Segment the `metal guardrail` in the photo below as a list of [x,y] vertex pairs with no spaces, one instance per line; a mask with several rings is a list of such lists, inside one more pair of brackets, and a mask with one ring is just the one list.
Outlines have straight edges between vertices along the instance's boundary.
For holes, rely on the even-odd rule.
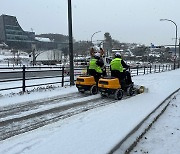
[[133,70],[135,69],[131,69],[131,74],[133,76],[138,75],[142,75],[152,73],[157,73],[167,71],[173,70],[173,68],[174,70],[173,65],[149,65],[141,67],[137,66],[136,69],[135,67],[136,71],[132,71]]
[[[65,80],[66,76],[68,79],[69,75],[69,72],[70,68],[68,67],[60,67],[56,66],[48,67],[39,67],[41,66],[35,67],[28,67],[22,66],[24,67],[15,67],[17,68],[11,67],[6,67],[0,68],[0,73],[1,75],[9,73],[10,74],[21,74],[21,77],[12,79],[0,79],[0,84],[3,83],[19,81],[22,81],[22,84],[18,86],[10,87],[6,88],[2,88],[2,86],[0,86],[0,91],[15,89],[22,89],[22,92],[25,92],[27,87],[33,87],[46,85],[50,85],[59,84],[63,87],[65,82],[70,82],[69,80]],[[130,69],[131,74],[132,76],[143,75],[151,73],[156,73],[173,70],[174,69],[173,65],[150,65],[146,66],[140,67],[139,66]],[[27,81],[30,81],[40,79],[51,79],[56,78],[59,77],[60,79],[60,81],[37,84],[35,84],[27,85]],[[81,73],[75,74],[75,76],[79,75],[83,75],[82,74],[82,70],[84,70],[83,74],[86,74],[87,72],[87,66],[83,66],[85,67],[80,67],[74,68],[74,71],[78,71],[81,72]],[[30,77],[26,76],[30,73],[40,73],[38,74],[44,73],[42,72],[47,73],[49,74],[45,76],[34,77],[32,76]],[[110,69],[111,68],[107,67],[106,68],[107,75],[110,75]],[[52,75],[51,71],[52,72],[57,72],[57,74],[56,75]],[[179,68],[179,65],[177,65],[176,68]]]
[[[131,76],[143,75],[153,73],[157,73],[167,71],[173,70],[174,69],[173,65],[169,64],[165,64],[167,65],[154,65],[140,66],[134,67],[129,69],[130,73],[131,71]],[[110,75],[110,69],[108,66],[106,69],[107,75]],[[178,64],[176,67],[177,68],[179,68]]]
[[[32,67],[28,67],[22,66],[24,67],[15,67],[17,68],[12,67],[8,67],[0,68],[0,72],[1,76],[6,75],[18,74],[18,77],[14,78],[4,79],[0,79],[0,84],[3,83],[14,82],[18,81],[22,81],[22,84],[18,86],[13,86],[6,88],[2,88],[2,86],[0,86],[0,91],[16,89],[22,89],[22,92],[25,92],[27,87],[33,87],[46,85],[50,85],[59,84],[63,87],[65,82],[70,82],[65,80],[65,76],[66,77],[70,76],[68,74],[69,68],[67,67]],[[49,82],[38,84],[33,84],[27,85],[27,81],[30,81],[40,79],[52,79],[54,78],[60,78],[60,81],[54,82]],[[49,75],[43,76],[27,76],[28,73],[33,73],[40,74],[45,73]],[[58,72],[54,74],[56,75],[51,74],[53,73],[52,72]],[[77,70],[81,68],[79,68],[74,69]],[[80,73],[79,75],[81,75]],[[82,71],[82,68],[81,69]]]

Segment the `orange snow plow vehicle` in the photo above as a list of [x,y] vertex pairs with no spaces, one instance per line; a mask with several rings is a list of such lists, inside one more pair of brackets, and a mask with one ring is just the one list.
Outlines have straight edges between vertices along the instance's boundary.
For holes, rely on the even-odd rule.
[[100,78],[98,84],[98,89],[102,97],[108,96],[110,95],[114,95],[114,98],[118,100],[122,99],[124,93],[125,93],[129,96],[131,96],[135,93],[143,93],[145,91],[145,87],[143,86],[139,86],[132,84],[134,83],[127,85],[127,83],[126,85],[124,81],[120,82],[118,78],[112,77],[103,77],[105,78]]
[[76,87],[77,87],[79,92],[84,93],[86,91],[90,91],[90,94],[94,95],[98,93],[98,88],[96,84],[95,80],[93,76],[85,75],[81,75],[83,76],[78,76],[76,82]]

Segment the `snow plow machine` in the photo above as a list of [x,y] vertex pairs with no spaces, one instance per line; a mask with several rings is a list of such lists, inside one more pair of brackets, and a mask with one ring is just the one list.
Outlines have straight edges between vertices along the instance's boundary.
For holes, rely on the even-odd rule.
[[76,82],[76,87],[77,87],[79,92],[82,93],[86,93],[84,92],[88,91],[93,95],[97,94],[99,90],[101,97],[109,97],[110,95],[114,95],[114,97],[116,100],[120,100],[122,99],[124,94],[129,96],[133,96],[134,94],[138,94],[142,93],[147,92],[148,89],[143,86],[134,85],[134,83],[127,85],[124,80],[120,82],[118,78],[112,77],[104,77],[99,79],[98,86],[97,85],[93,76],[85,75],[81,75],[83,76],[78,76]]
[[105,78],[100,78],[98,84],[98,89],[102,97],[108,97],[110,95],[114,95],[114,98],[118,100],[121,100],[125,92],[127,94],[125,95],[131,96],[135,94],[139,94],[145,92],[145,90],[146,90],[144,86],[133,85],[135,84],[133,83],[128,85],[123,81],[120,83],[118,78],[112,77],[103,77]]
[[98,88],[96,84],[95,80],[93,76],[85,75],[81,75],[83,76],[78,76],[76,82],[76,88],[77,86],[78,90],[80,93],[84,93],[86,91],[90,91],[90,94],[94,95],[98,93]]
[[[79,92],[81,93],[85,93],[86,91],[90,91],[90,94],[94,95],[100,92],[102,98],[103,97],[109,97],[110,95],[114,95],[114,98],[118,100],[121,100],[124,94],[128,95],[129,96],[134,96],[132,95],[143,93],[148,91],[148,89],[143,86],[134,85],[134,83],[130,84],[126,84],[125,80],[119,81],[119,79],[114,77],[109,76],[100,78],[97,84],[94,78],[94,76],[86,75],[80,75],[82,76],[78,76],[76,82],[76,87],[77,87]],[[101,47],[99,52],[101,57],[106,54],[104,52],[104,51]],[[90,53],[91,56],[94,56],[95,52],[94,48],[91,48]]]

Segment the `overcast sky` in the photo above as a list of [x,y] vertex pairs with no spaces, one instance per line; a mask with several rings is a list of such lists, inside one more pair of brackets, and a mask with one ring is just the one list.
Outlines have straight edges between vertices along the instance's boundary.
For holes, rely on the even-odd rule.
[[[180,0],[72,0],[73,28],[73,37],[77,40],[91,40],[91,37],[94,32],[100,31],[102,32],[95,34],[92,41],[104,39],[104,33],[109,32],[113,39],[119,40],[120,42],[135,43],[140,43],[150,45],[150,43],[154,43],[156,45],[174,44],[175,40],[171,39],[175,37],[175,25],[171,22],[165,21],[161,21],[158,19],[164,18],[172,20],[179,26],[178,29],[179,31],[180,23]],[[67,14],[68,0],[0,0],[0,14],[5,14],[12,15],[17,17],[19,23],[23,29],[29,31],[33,30],[36,34],[47,33],[58,33],[68,35],[68,23]]]

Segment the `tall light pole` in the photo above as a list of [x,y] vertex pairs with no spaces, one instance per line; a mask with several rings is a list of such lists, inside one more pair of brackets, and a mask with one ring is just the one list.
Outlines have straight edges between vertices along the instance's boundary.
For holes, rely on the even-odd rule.
[[91,42],[92,44],[92,39],[94,35],[101,32],[102,31],[98,31],[94,33],[93,33],[91,37]]
[[176,30],[175,31],[175,50],[174,63],[174,70],[176,67],[176,52],[177,38],[177,25],[173,20],[167,19],[160,19],[160,21],[167,21],[172,22],[175,26]]
[[180,67],[180,37],[179,40],[179,56],[178,67]]
[[72,11],[71,4],[71,0],[68,0],[68,22],[69,36],[69,54],[70,68],[70,85],[74,85],[74,71],[73,56],[73,44],[72,29]]

